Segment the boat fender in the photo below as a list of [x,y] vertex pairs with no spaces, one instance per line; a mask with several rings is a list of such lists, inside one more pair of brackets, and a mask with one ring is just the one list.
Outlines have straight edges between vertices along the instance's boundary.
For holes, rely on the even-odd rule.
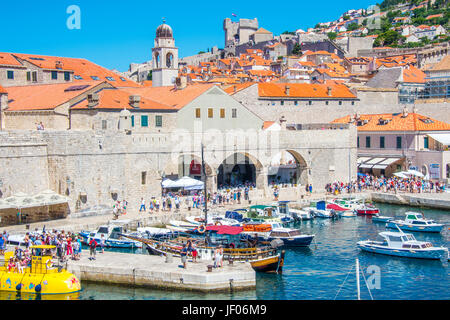
[[23,285],[21,283],[16,286],[16,290],[19,291],[22,289]]
[[205,233],[206,229],[205,225],[201,225],[198,229],[198,232],[202,234]]
[[42,287],[41,286],[40,284],[35,287],[35,291],[38,293],[41,292]]

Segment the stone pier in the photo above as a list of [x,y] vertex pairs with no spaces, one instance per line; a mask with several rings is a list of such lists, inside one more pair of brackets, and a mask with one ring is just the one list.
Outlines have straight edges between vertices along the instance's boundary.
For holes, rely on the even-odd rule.
[[187,269],[182,269],[180,258],[173,258],[172,262],[166,263],[166,257],[138,254],[129,254],[108,252],[98,253],[94,261],[89,260],[89,251],[83,251],[81,260],[77,261],[68,260],[68,270],[73,273],[82,281],[86,281],[107,284],[117,284],[135,287],[140,287],[207,292],[214,292],[236,290],[252,290],[256,288],[256,275],[249,263],[235,263],[231,266],[225,260],[222,268],[213,269],[212,272],[207,272],[207,267],[212,261],[201,261],[194,263],[188,258]]

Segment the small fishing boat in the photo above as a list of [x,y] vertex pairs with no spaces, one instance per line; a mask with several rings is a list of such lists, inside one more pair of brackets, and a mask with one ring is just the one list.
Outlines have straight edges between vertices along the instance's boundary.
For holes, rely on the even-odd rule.
[[379,214],[380,213],[379,209],[372,205],[363,203],[361,206],[360,206],[356,208],[356,211],[358,215],[363,215],[374,216]]
[[4,266],[0,266],[0,290],[5,291],[21,293],[42,294],[69,294],[81,291],[81,284],[78,278],[61,266],[54,265],[52,258],[52,251],[57,248],[54,246],[39,245],[41,246],[31,246],[31,260],[28,266],[23,266],[23,273],[14,271],[9,269],[9,260],[14,257],[14,252],[5,252],[4,257],[5,261]]
[[175,231],[167,228],[146,227],[142,227],[144,228],[137,228],[137,233],[147,238],[152,239],[168,238],[178,236],[178,232]]
[[405,220],[393,220],[388,222],[386,226],[387,228],[391,228],[395,229],[398,227],[403,230],[409,231],[438,233],[442,230],[444,226],[443,224],[439,224],[432,220],[425,219],[421,213],[411,212],[405,212],[406,217]]
[[232,219],[238,222],[239,223],[243,223],[251,221],[251,219],[249,218],[245,218],[244,215],[246,215],[247,210],[243,209],[235,209],[237,210],[230,211],[226,211],[224,218],[231,219]]
[[112,224],[107,225],[103,225],[98,228],[97,231],[90,232],[88,231],[81,231],[80,234],[82,238],[82,242],[87,245],[89,244],[93,238],[100,246],[103,234],[103,239],[105,243],[105,248],[124,248],[126,249],[139,248],[143,247],[141,243],[137,241],[131,241],[123,238],[121,234],[125,233],[123,226]]
[[294,221],[306,221],[311,220],[314,218],[308,211],[290,208],[289,205],[290,201],[279,201],[278,204],[280,215],[283,215],[291,217]]
[[285,228],[280,225],[272,224],[271,228],[265,228],[264,231],[259,231],[262,229],[256,229],[255,226],[253,231],[246,231],[250,230],[244,226],[244,230],[242,233],[243,237],[255,238],[259,241],[266,241],[281,240],[284,247],[305,247],[309,246],[314,239],[315,235],[311,235],[301,234],[300,230],[291,228]]
[[378,234],[384,239],[384,242],[368,240],[358,242],[357,245],[361,250],[374,253],[394,256],[423,259],[439,259],[443,258],[448,259],[449,255],[449,250],[445,247],[434,247],[432,243],[420,241],[416,240],[412,234],[406,234],[401,231],[401,229],[397,229],[401,232],[382,232]]
[[[219,216],[208,216],[208,221],[207,225],[222,225],[237,226],[241,226],[240,222],[234,219],[228,218],[224,216],[223,217]],[[204,217],[196,216],[192,216],[190,217],[186,217],[185,220],[194,225],[198,226],[205,223]]]
[[263,223],[274,222],[283,222],[280,216],[279,215],[278,208],[275,206],[257,205],[250,207],[248,212],[246,213],[247,217],[251,219],[251,221]]
[[[268,245],[248,246],[251,242],[249,241],[237,241],[237,246],[233,242],[229,242],[227,238],[217,238],[213,240],[204,238],[196,238],[180,237],[165,241],[160,241],[127,235],[122,235],[136,241],[140,241],[146,246],[148,253],[156,255],[165,255],[170,254],[175,257],[180,257],[183,246],[189,241],[195,242],[199,260],[205,260],[210,261],[213,259],[215,250],[217,245],[222,245],[224,253],[223,258],[224,261],[230,261],[241,263],[250,263],[253,269],[258,272],[278,273],[282,273],[282,268],[284,264],[284,251],[279,252],[279,247],[283,244],[275,241]],[[239,235],[243,227],[225,226],[207,226],[207,230],[223,235]]]
[[383,216],[375,215],[377,216],[373,216],[371,220],[372,220],[372,222],[386,223],[394,219],[393,217]]

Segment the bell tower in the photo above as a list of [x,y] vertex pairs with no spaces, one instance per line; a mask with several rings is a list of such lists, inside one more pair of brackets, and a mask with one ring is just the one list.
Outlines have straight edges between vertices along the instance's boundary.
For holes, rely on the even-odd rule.
[[172,29],[169,25],[165,24],[165,20],[163,18],[163,24],[158,27],[156,31],[156,36],[153,49],[152,50],[152,87],[168,86],[172,86],[178,76],[178,48],[176,48]]

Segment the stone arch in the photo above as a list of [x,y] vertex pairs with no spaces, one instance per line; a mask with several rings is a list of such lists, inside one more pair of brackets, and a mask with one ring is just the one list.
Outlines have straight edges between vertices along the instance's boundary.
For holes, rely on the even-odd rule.
[[171,53],[173,52],[168,52],[166,56],[166,67],[169,68],[173,68],[174,58],[173,54]]
[[247,184],[260,188],[264,188],[263,177],[264,179],[263,170],[263,166],[257,158],[248,152],[242,152],[236,151],[230,153],[219,165],[217,171],[217,183],[218,187],[235,186],[240,186]]
[[156,68],[160,68],[160,57],[159,52],[156,52],[154,57],[155,61],[155,66]]
[[305,185],[308,183],[307,164],[305,159],[297,152],[293,150],[282,150],[272,158],[268,172],[268,183],[269,185],[273,183],[278,184]]

